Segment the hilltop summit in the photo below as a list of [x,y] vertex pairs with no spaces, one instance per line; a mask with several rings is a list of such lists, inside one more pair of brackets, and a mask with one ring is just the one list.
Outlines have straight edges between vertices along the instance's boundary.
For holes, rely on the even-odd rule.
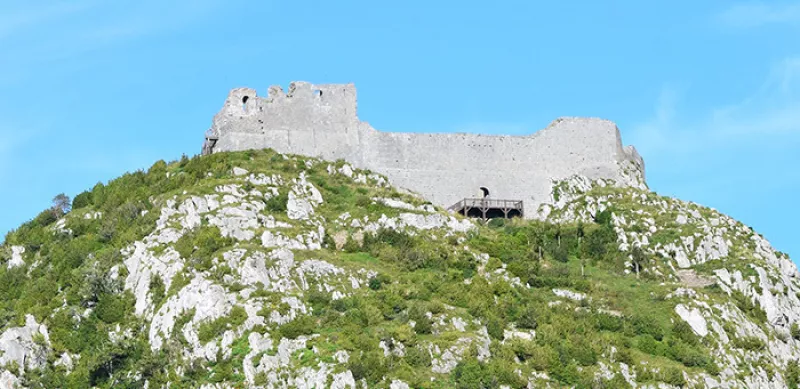
[[554,185],[553,204],[540,207],[547,221],[495,219],[487,224],[451,214],[424,199],[393,188],[384,176],[348,164],[265,150],[223,152],[167,163],[160,161],[147,170],[130,173],[77,196],[69,213],[50,208],[9,234],[0,250],[0,388],[173,387],[228,388],[443,388],[624,387],[796,388],[800,378],[800,276],[794,264],[748,227],[713,210],[630,187],[620,187],[578,176]]

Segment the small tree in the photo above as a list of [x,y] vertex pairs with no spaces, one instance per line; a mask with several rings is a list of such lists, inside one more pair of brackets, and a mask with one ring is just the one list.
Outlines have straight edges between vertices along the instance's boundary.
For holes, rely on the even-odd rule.
[[578,252],[581,258],[580,260],[581,270],[581,276],[585,278],[585,257],[582,253],[582,240],[585,235],[584,225],[580,220],[577,226],[576,235],[578,239]]
[[52,201],[53,203],[52,209],[56,217],[60,217],[70,211],[71,207],[71,201],[69,197],[62,192],[54,197]]
[[649,260],[649,259],[642,249],[638,246],[633,246],[631,253],[631,258],[638,280],[641,268],[645,266]]
[[557,239],[558,245],[558,247],[561,247],[561,227],[562,226],[558,225],[556,227],[555,235]]
[[600,225],[605,226],[612,226],[612,213],[610,209],[607,209],[600,212],[598,212],[593,216],[594,222]]

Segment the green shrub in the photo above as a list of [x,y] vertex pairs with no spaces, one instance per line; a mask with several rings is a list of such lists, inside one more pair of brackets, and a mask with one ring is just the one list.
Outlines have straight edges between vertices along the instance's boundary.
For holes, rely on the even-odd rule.
[[637,337],[636,343],[636,347],[643,352],[651,355],[658,356],[664,356],[666,353],[666,346],[648,334],[649,335],[642,335]]
[[610,208],[596,213],[593,218],[595,223],[600,224],[598,225],[609,227],[613,227],[612,222],[612,211]]
[[785,378],[788,388],[793,389],[800,389],[800,365],[797,360],[793,360],[788,362],[785,372]]
[[456,384],[456,388],[461,389],[480,389],[494,386],[495,378],[487,368],[475,359],[469,358],[458,363],[453,371],[453,376]]
[[165,297],[166,293],[165,286],[162,279],[158,274],[153,274],[155,275],[151,275],[149,286],[153,304],[156,308],[160,307],[161,303]]
[[360,195],[356,197],[355,205],[360,208],[365,208],[369,207],[372,203],[372,201],[369,197],[369,196],[364,195]]
[[498,259],[494,257],[491,257],[487,263],[486,266],[486,270],[490,272],[491,272],[498,269],[502,266],[502,262]]
[[410,366],[415,367],[430,367],[432,363],[431,357],[429,351],[421,345],[417,345],[417,346],[406,349],[405,359]]
[[409,311],[409,320],[416,322],[414,326],[414,331],[419,334],[431,334],[433,326],[431,319],[427,316],[424,308],[420,305],[414,305]]
[[75,196],[72,202],[72,210],[83,208],[87,206],[92,205],[92,193],[88,191],[85,191]]
[[504,340],[504,331],[506,324],[503,320],[492,314],[487,321],[487,331],[490,337],[497,340]]
[[766,314],[762,309],[753,303],[753,301],[738,290],[733,290],[731,296],[734,300],[738,308],[750,317],[754,319],[759,323],[766,323],[767,319]]
[[331,296],[325,292],[317,290],[316,288],[312,288],[308,293],[307,301],[311,304],[315,315],[319,315],[330,305],[331,301]]
[[689,324],[682,320],[676,320],[673,326],[672,331],[673,336],[689,345],[696,346],[700,343],[697,337]]
[[656,340],[661,341],[663,338],[664,332],[662,328],[654,318],[650,316],[640,315],[632,316],[630,322],[636,335],[650,335]]
[[201,323],[198,329],[198,338],[200,342],[204,344],[212,340],[218,336],[224,333],[228,328],[229,321],[228,321],[227,317],[222,317],[217,319]]
[[382,288],[383,285],[390,284],[391,280],[388,275],[381,273],[369,279],[368,284],[369,288],[376,291]]
[[239,306],[234,306],[228,316],[223,316],[213,320],[201,323],[198,329],[198,338],[201,343],[206,343],[217,337],[222,335],[227,329],[234,329],[244,323],[247,318],[247,314],[244,308]]
[[538,326],[537,318],[538,316],[538,311],[536,307],[530,305],[525,308],[520,316],[517,321],[518,327],[525,329],[536,329]]
[[636,365],[636,361],[630,349],[626,347],[622,347],[618,349],[615,357],[616,361],[627,364],[630,367]]
[[553,258],[557,261],[564,263],[568,261],[568,254],[569,252],[566,246],[566,245],[562,246],[557,246],[553,251]]
[[486,369],[492,378],[490,387],[504,387],[501,385],[509,386],[513,388],[526,388],[528,384],[527,380],[517,375],[516,371],[517,367],[513,361],[503,358],[495,358],[488,361]]
[[687,384],[682,370],[678,368],[672,367],[664,370],[662,377],[662,381],[670,385],[681,387]]
[[316,327],[314,319],[308,316],[300,316],[294,320],[279,327],[279,332],[282,337],[291,339],[295,339],[300,336],[313,334]]
[[[561,364],[558,353],[553,348],[545,346],[533,346],[528,349],[527,361],[531,366],[537,370],[544,371],[548,371],[553,366]],[[518,358],[520,355],[518,352]]]
[[358,381],[365,378],[369,384],[374,384],[382,380],[386,370],[386,366],[385,361],[381,352],[375,351],[370,351],[358,356],[352,356],[348,364],[348,369],[352,372],[354,379]]
[[41,227],[45,227],[53,223],[58,219],[58,215],[51,210],[52,209],[48,209],[43,211],[37,215],[33,222],[35,226]]
[[234,306],[231,311],[229,315],[229,319],[231,326],[235,328],[243,324],[248,318],[246,310],[240,306]]
[[670,358],[679,362],[688,367],[703,367],[709,364],[710,361],[705,352],[697,347],[693,347],[681,341],[677,341],[673,339],[673,340],[669,342],[669,346],[667,350],[667,354]]
[[636,378],[637,382],[642,383],[654,381],[656,378],[654,372],[644,364],[638,364],[633,366],[636,373]]
[[174,246],[182,258],[192,259],[199,264],[199,270],[207,270],[210,266],[210,262],[211,256],[224,247],[229,246],[233,244],[233,239],[223,237],[218,227],[214,226],[203,226],[185,234],[178,239]]
[[596,313],[592,316],[595,322],[595,328],[602,331],[606,331],[617,332],[622,331],[624,326],[624,322],[622,318],[612,315],[604,313]]
[[577,341],[573,340],[573,343],[569,345],[568,350],[569,359],[573,360],[582,366],[591,366],[597,363],[597,353],[594,349],[593,346],[585,341]]
[[766,345],[764,341],[757,337],[753,336],[737,336],[732,339],[733,344],[735,347],[751,351],[760,351],[765,349]]
[[508,264],[507,269],[510,273],[519,278],[524,282],[539,274],[540,264],[538,261],[515,261]]
[[552,377],[565,384],[571,386],[585,386],[583,385],[578,385],[588,378],[586,376],[588,373],[580,371],[576,363],[572,362],[572,363],[552,366],[550,372]]
[[128,310],[132,308],[131,300],[124,295],[116,294],[103,294],[97,304],[95,311],[99,319],[109,324],[121,322],[125,317]]
[[[361,247],[358,242],[358,241],[351,237],[347,239],[347,240],[342,247],[342,250],[348,253],[356,253],[361,251]],[[330,246],[331,247],[335,247],[335,243],[334,245]]]
[[583,255],[590,258],[599,259],[603,258],[610,251],[609,248],[616,244],[617,236],[611,226],[604,226],[595,229],[585,237],[583,245],[581,247]]
[[269,198],[265,201],[266,209],[271,212],[278,213],[287,212],[288,196],[288,192],[283,192]]

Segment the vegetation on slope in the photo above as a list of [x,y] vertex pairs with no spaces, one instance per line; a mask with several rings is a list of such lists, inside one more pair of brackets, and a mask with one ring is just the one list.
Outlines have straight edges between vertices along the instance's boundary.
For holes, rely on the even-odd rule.
[[[462,234],[382,228],[366,233],[360,241],[349,231],[348,240],[337,249],[334,233],[353,229],[332,223],[346,213],[354,220],[397,217],[402,211],[373,200],[390,197],[419,207],[425,202],[389,188],[331,173],[323,162],[264,151],[213,154],[169,163],[160,161],[147,170],[131,173],[76,196],[68,216],[50,209],[6,235],[1,263],[8,262],[10,246],[25,247],[24,267],[0,266],[0,331],[23,325],[28,314],[49,328],[49,360],[39,369],[26,369],[25,385],[44,388],[125,387],[196,387],[208,383],[245,384],[244,361],[275,355],[282,340],[307,339],[306,347],[295,352],[289,364],[296,370],[328,363],[372,387],[387,387],[395,378],[417,388],[471,388],[524,387],[531,381],[566,387],[629,387],[623,375],[603,367],[618,362],[629,366],[638,383],[686,384],[684,373],[716,375],[720,372],[707,339],[701,339],[674,312],[675,303],[666,297],[680,285],[665,275],[638,269],[664,267],[665,258],[636,248],[620,252],[610,210],[597,213],[590,222],[558,223],[494,220]],[[299,297],[311,310],[282,325],[270,322],[244,330],[249,314],[236,305],[228,315],[201,323],[197,329],[200,345],[220,339],[228,330],[239,329],[227,355],[221,349],[214,361],[187,356],[187,340],[177,329],[163,347],[153,350],[148,336],[149,318],[134,314],[135,296],[125,288],[125,249],[153,232],[166,200],[213,193],[216,187],[236,182],[234,167],[290,180],[303,172],[326,200],[316,209],[327,227],[322,249],[295,250],[295,260],[315,259],[352,271],[364,269],[370,274],[366,287],[354,289],[337,298],[314,281]],[[187,264],[168,284],[159,277],[152,277],[148,292],[155,312],[190,283],[192,275],[203,274],[233,294],[249,288],[236,280],[236,271],[220,262],[223,254],[235,248],[251,252],[261,250],[257,243],[233,239],[206,222],[160,250],[175,249]],[[261,316],[291,312],[282,295],[263,287],[250,290],[247,299],[259,301]],[[455,344],[466,345],[454,368],[446,373],[435,373],[437,350],[452,349]],[[264,214],[288,224],[286,190],[266,199]],[[253,331],[271,339],[275,346],[252,357],[248,337]],[[64,353],[77,356],[72,370],[54,362]],[[711,285],[702,292],[724,301],[728,295]],[[187,324],[195,312],[183,312],[174,328]],[[247,385],[265,385],[270,378],[263,372]],[[759,349],[758,340],[743,339],[740,347]],[[337,364],[337,351],[348,351],[349,360]],[[455,319],[465,324],[463,330],[452,324]]]

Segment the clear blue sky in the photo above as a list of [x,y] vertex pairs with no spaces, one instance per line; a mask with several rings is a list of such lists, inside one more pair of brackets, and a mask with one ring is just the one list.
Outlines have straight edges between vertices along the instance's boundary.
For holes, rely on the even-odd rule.
[[317,83],[355,83],[359,93],[359,116],[383,131],[460,131],[527,135],[560,116],[598,116],[618,122],[625,144],[634,144],[646,160],[649,187],[658,192],[716,208],[760,230],[777,248],[800,257],[798,234],[800,171],[800,1],[739,3],[728,1],[587,1],[540,2],[528,1],[405,1],[401,2],[345,1],[292,2],[220,0],[172,1],[0,1],[0,205],[0,233],[10,230],[48,206],[52,197],[62,191],[71,196],[126,172],[147,167],[159,159],[170,160],[199,152],[203,134],[231,88],[248,85],[265,94],[267,86],[301,80]]

